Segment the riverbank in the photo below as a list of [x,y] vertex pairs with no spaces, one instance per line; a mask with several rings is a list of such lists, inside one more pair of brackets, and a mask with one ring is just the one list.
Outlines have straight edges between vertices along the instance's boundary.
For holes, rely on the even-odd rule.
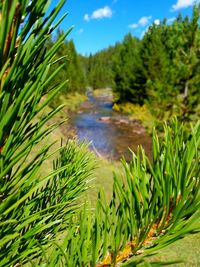
[[[114,103],[114,97],[111,88],[107,88],[105,89],[96,89],[88,93],[94,98],[105,106],[109,106],[113,111],[117,113],[117,116],[114,118],[107,116],[102,116],[99,120],[104,123],[127,124],[132,124],[136,123],[137,126],[135,131],[142,134],[146,128],[147,133],[151,134],[153,126],[155,125],[156,119],[154,118],[146,105],[141,106],[130,103],[122,103],[120,104]],[[70,120],[73,115],[79,113],[79,114],[87,110],[92,110],[96,113],[94,109],[92,101],[88,102],[88,97],[84,94],[77,93],[71,94],[66,95],[66,97],[62,96],[58,97],[56,102],[50,105],[49,106],[49,110],[54,109],[60,104],[64,105],[63,109],[57,113],[53,120],[58,121],[66,120],[67,119],[68,123],[64,123],[61,127],[62,135],[66,136],[70,138],[77,136],[75,132],[75,128],[70,125]]]
[[142,145],[149,157],[151,157],[151,138],[139,119],[132,119],[126,114],[114,111],[112,107],[113,105],[113,96],[110,89],[99,89],[101,90],[89,91],[87,93],[88,99],[82,103],[80,105],[77,111],[72,113],[69,122],[76,130],[77,136],[79,140],[84,140],[91,144],[90,147],[97,155],[114,160],[118,160],[123,157],[129,161],[132,157],[130,150],[136,152],[139,145]]
[[114,96],[111,89],[109,88],[105,88],[107,89],[95,89],[93,93],[95,97],[107,96],[107,97],[111,102],[112,100],[112,109],[120,114],[122,114],[128,116],[129,120],[132,121],[137,121],[141,123],[149,134],[151,134],[152,130],[156,123],[158,123],[157,119],[154,117],[150,111],[149,107],[145,104],[142,106],[128,102],[122,103],[116,103],[115,100]]
[[136,120],[140,121],[147,131],[150,133],[152,132],[152,129],[155,125],[156,120],[151,113],[147,105],[140,106],[129,102],[125,103],[121,103],[121,104],[114,103],[113,108],[113,110],[117,111],[121,113],[126,114],[129,116],[130,120]]

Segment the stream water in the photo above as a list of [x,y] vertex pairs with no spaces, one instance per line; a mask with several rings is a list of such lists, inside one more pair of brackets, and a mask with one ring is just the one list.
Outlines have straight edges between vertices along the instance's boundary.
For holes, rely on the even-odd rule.
[[72,115],[70,120],[71,124],[75,129],[79,140],[85,140],[90,143],[90,148],[99,155],[107,158],[117,160],[123,156],[129,161],[131,157],[130,149],[136,152],[138,145],[142,145],[149,157],[151,153],[151,138],[147,135],[145,130],[139,121],[130,121],[127,116],[121,114],[112,110],[112,99],[107,94],[96,97],[90,91],[87,96],[88,96],[88,100],[82,103],[78,112]]

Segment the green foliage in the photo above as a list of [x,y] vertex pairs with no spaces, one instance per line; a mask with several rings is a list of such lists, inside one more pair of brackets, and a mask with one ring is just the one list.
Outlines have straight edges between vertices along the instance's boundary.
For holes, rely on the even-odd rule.
[[173,105],[173,101],[176,101],[174,97],[175,97],[173,85],[173,81],[171,75],[170,56],[171,56],[166,46],[168,36],[166,32],[167,25],[164,20],[163,24],[157,25],[153,24],[145,35],[142,41],[142,46],[141,55],[145,70],[146,84],[145,86],[147,91],[149,103],[154,105],[156,114],[156,116],[161,117],[164,115],[159,113],[166,112],[168,105]]
[[86,74],[88,86],[92,87],[94,89],[104,88],[108,88],[113,87],[114,83],[114,77],[112,68],[113,62],[113,56],[115,53],[115,48],[113,47],[109,47],[108,49],[100,51],[94,55],[89,55],[89,57],[87,58],[82,57],[82,64],[84,68]]
[[[71,228],[66,232],[66,237],[62,243],[53,244],[58,247],[58,251],[49,256],[47,266],[56,266],[56,263],[62,259],[64,266],[118,266],[118,264],[125,266],[161,266],[161,263],[145,263],[149,256],[155,254],[162,248],[185,236],[189,233],[200,231],[199,218],[200,193],[199,172],[200,123],[191,129],[191,134],[185,131],[184,127],[174,120],[171,125],[165,125],[164,128],[165,133],[163,138],[159,138],[154,131],[153,137],[153,157],[152,164],[145,154],[142,148],[138,149],[137,155],[133,154],[133,160],[129,163],[122,161],[126,176],[122,178],[114,174],[113,194],[111,201],[107,203],[104,193],[100,193],[94,214],[90,211],[90,205],[86,205],[79,217],[75,217]],[[172,260],[171,264],[176,263]]]
[[200,94],[198,82],[200,73],[199,70],[199,52],[198,47],[200,35],[199,26],[200,6],[194,6],[193,13],[191,20],[187,16],[184,20],[179,16],[173,23],[172,25],[167,25],[166,19],[159,25],[153,25],[148,31],[143,38],[142,59],[145,65],[146,74],[147,81],[146,85],[150,103],[156,116],[162,118],[167,114],[164,112],[168,111],[167,117],[169,117],[173,114],[179,115],[183,120],[196,120],[195,113],[197,113],[198,101]]
[[55,26],[51,26],[65,1],[61,0],[51,13],[44,17],[47,6],[46,1],[31,1],[22,0],[20,1],[1,1],[0,8],[0,126],[0,209],[1,213],[0,220],[0,266],[9,266],[25,262],[37,256],[50,245],[50,241],[54,239],[66,226],[71,214],[75,212],[80,204],[76,200],[87,187],[87,179],[93,166],[90,156],[82,145],[79,149],[74,143],[69,143],[60,149],[60,155],[55,162],[51,172],[47,176],[41,175],[40,169],[49,155],[48,151],[52,144],[41,145],[33,158],[31,158],[32,148],[47,136],[57,125],[52,125],[47,128],[42,127],[57,112],[63,107],[58,108],[45,115],[45,108],[52,99],[65,85],[66,80],[56,86],[50,83],[58,72],[53,72],[48,76],[50,67],[54,62],[56,51],[61,47],[67,34],[62,34],[49,51],[44,51],[44,45],[50,37],[51,32],[65,17],[64,15]]
[[119,56],[115,60],[113,70],[114,68],[115,77],[114,75],[115,85],[114,92],[116,92],[120,102],[129,101],[133,103],[143,104],[146,97],[146,92],[144,86],[146,80],[143,74],[143,70],[142,63],[140,55],[140,41],[129,34],[124,38],[120,51]]
[[[52,82],[53,85],[58,85],[64,81],[67,80],[69,81],[62,92],[62,95],[66,95],[73,92],[77,92],[81,93],[85,92],[86,82],[86,78],[81,64],[80,57],[77,53],[75,47],[73,40],[68,41],[64,40],[63,46],[59,48],[56,53],[56,57],[55,58],[59,61],[57,61],[52,65],[50,69],[50,73],[54,72],[59,68],[61,68],[54,78]],[[59,39],[64,34],[61,30],[57,30],[57,33],[55,37],[50,39],[46,44],[47,50],[50,50],[51,48]],[[62,63],[64,65],[61,67]]]
[[142,122],[142,123],[148,131],[152,132],[152,129],[155,123],[155,119],[152,115],[147,105],[145,104],[141,106],[138,104],[134,104],[130,102],[124,102],[126,103],[122,103],[118,104],[116,102],[113,106],[113,110],[124,113],[129,115],[130,118],[134,120],[138,120]]

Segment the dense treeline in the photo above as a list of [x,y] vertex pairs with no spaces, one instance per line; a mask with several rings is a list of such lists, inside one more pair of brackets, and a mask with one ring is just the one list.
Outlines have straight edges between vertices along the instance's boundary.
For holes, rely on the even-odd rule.
[[200,94],[200,52],[199,48],[200,36],[199,21],[200,7],[194,7],[192,19],[187,17],[183,19],[180,15],[172,25],[167,25],[167,21],[165,20],[159,25],[153,25],[145,35],[142,41],[141,54],[142,61],[143,63],[144,86],[148,100],[151,104],[158,115],[162,117],[162,111],[170,110],[169,115],[176,113],[187,119],[194,114],[198,104],[198,97]]
[[[63,81],[67,79],[68,79],[68,82],[63,91],[64,94],[72,92],[83,92],[85,91],[86,83],[86,76],[84,75],[82,63],[80,60],[80,56],[77,53],[73,40],[65,40],[62,46],[58,50],[55,56],[55,60],[51,66],[51,73],[52,73],[62,65],[64,65],[59,71],[55,77],[53,81],[53,85],[57,85],[61,83]],[[47,49],[49,49],[60,39],[63,34],[62,30],[57,30],[56,36],[53,39],[53,37],[49,40],[48,41],[47,45]]]
[[[175,114],[180,116],[185,119],[195,119],[199,111],[198,100],[200,96],[200,51],[199,47],[200,41],[200,30],[199,26],[200,6],[193,8],[193,14],[191,18],[187,17],[183,18],[179,15],[173,23],[169,24],[166,19],[158,25],[153,24],[145,34],[142,40],[138,40],[130,34],[125,37],[122,43],[117,43],[115,47],[107,49],[107,57],[110,56],[109,64],[104,64],[104,74],[106,78],[112,65],[111,83],[117,98],[118,102],[130,102],[142,105],[147,102],[155,116],[161,118]],[[102,51],[93,57],[95,64],[102,64],[105,57],[106,51]],[[102,87],[108,85],[98,80],[98,87]],[[96,79],[99,77],[97,69]],[[88,75],[90,78],[91,72]]]
[[[175,21],[171,24],[165,19],[159,25],[155,24],[149,27],[141,41],[130,34],[126,35],[123,41],[114,46],[99,52],[94,55],[82,56],[77,54],[73,41],[67,41],[59,52],[58,56],[71,55],[63,60],[67,62],[65,67],[60,73],[56,82],[62,81],[64,77],[70,77],[68,85],[68,92],[73,91],[83,91],[86,87],[99,88],[111,87],[115,93],[116,101],[120,103],[129,102],[141,105],[147,103],[155,116],[162,119],[175,114],[185,119],[196,119],[199,111],[198,99],[200,96],[200,51],[199,47],[200,41],[200,29],[199,25],[200,11],[200,6],[195,6],[191,18],[188,17],[182,18],[180,14]],[[59,38],[59,31],[56,40]]]

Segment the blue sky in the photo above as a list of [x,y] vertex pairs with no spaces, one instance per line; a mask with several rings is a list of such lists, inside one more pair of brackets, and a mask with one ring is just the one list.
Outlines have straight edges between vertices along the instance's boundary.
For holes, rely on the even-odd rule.
[[[191,15],[192,7],[196,1],[194,0],[95,0],[68,0],[62,10],[60,15],[66,12],[70,13],[61,25],[62,30],[67,30],[71,25],[75,27],[68,37],[68,39],[73,39],[78,53],[84,54],[94,53],[108,47],[109,45],[113,45],[118,41],[122,41],[125,35],[130,32],[135,36],[141,38],[144,33],[153,22],[157,23],[164,18],[168,18],[169,24],[180,12],[183,16],[187,15]],[[59,1],[52,0],[51,6],[53,6]]]

